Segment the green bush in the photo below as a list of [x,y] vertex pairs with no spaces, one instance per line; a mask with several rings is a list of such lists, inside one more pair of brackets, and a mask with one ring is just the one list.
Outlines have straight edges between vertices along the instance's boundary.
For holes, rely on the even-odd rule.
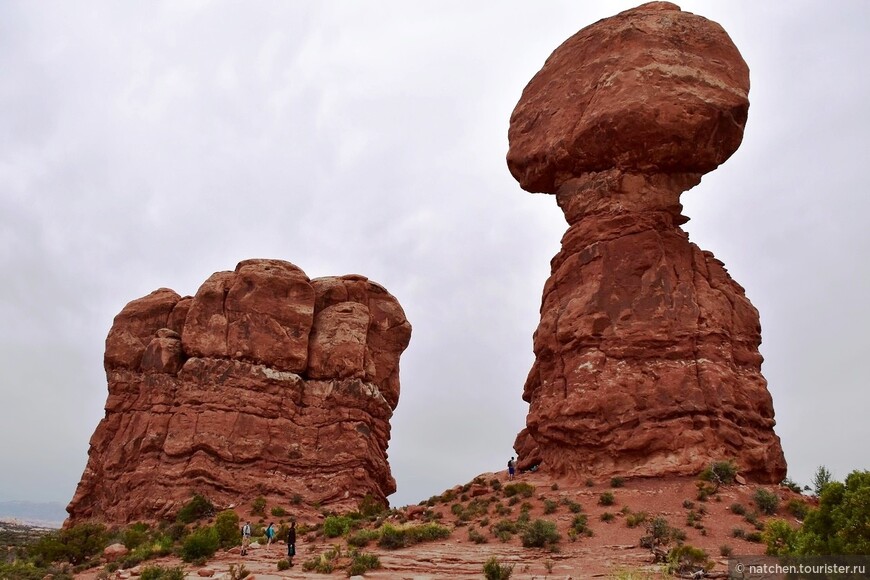
[[544,514],[552,514],[557,510],[558,504],[556,501],[545,499],[543,503],[544,503]]
[[721,557],[730,558],[733,554],[733,549],[731,546],[727,545],[720,545],[719,552]]
[[798,484],[789,478],[787,476],[781,483],[782,486],[787,488],[795,493],[799,494],[803,491],[799,484]]
[[241,544],[240,521],[238,516],[233,510],[226,510],[217,514],[215,521],[214,527],[218,536],[220,547],[225,548]]
[[809,512],[809,508],[807,504],[803,501],[797,499],[793,499],[788,502],[786,509],[791,514],[796,518],[800,520],[804,520]]
[[406,547],[417,543],[442,539],[449,537],[451,531],[447,528],[433,523],[422,524],[422,525],[397,528],[389,524],[383,525],[380,529],[380,533],[379,546],[386,549],[397,549]]
[[515,496],[520,496],[526,498],[532,497],[536,488],[533,485],[523,482],[509,484],[504,486],[503,490],[504,496],[509,498]]
[[623,477],[612,477],[610,483],[611,487],[616,488],[620,488],[624,486],[625,481]]
[[186,562],[190,562],[204,558],[211,558],[220,546],[220,538],[217,531],[214,527],[203,527],[195,530],[185,539],[182,545],[181,552],[182,559]]
[[708,570],[712,568],[713,564],[704,550],[688,545],[680,545],[669,551],[668,558],[668,564],[667,569],[670,574],[678,574],[680,575],[691,574],[699,570]]
[[486,580],[509,580],[513,571],[513,565],[501,564],[495,556],[493,556],[483,565],[483,570]]
[[705,481],[709,481],[715,484],[729,484],[734,482],[738,471],[738,467],[734,462],[730,461],[718,461],[713,463],[699,474],[699,478]]
[[260,496],[252,500],[252,506],[251,511],[252,515],[265,516],[265,511],[267,503],[264,497]]
[[598,504],[602,506],[612,506],[615,502],[615,497],[612,492],[607,491],[599,495]]
[[600,520],[604,522],[608,522],[608,523],[614,520],[615,519],[615,515],[611,512],[605,512],[600,515]]
[[140,580],[184,580],[185,576],[183,568],[181,567],[166,568],[162,566],[148,566],[142,569],[140,576]]
[[282,507],[278,506],[274,506],[276,507],[271,508],[270,512],[272,516],[280,518],[284,517],[287,515],[287,511]]
[[794,553],[796,547],[797,533],[786,521],[779,519],[774,519],[767,522],[762,538],[766,546],[766,554],[773,556],[786,555]]
[[588,519],[587,515],[583,514],[577,514],[573,519],[571,524],[571,528],[576,534],[580,534],[591,535],[591,531],[588,525]]
[[359,553],[354,555],[352,561],[347,570],[347,575],[349,576],[364,575],[366,571],[378,569],[382,566],[377,555],[368,553]]
[[488,542],[487,538],[475,528],[471,527],[468,531],[468,539],[476,544],[482,544]]
[[187,524],[192,523],[204,517],[208,517],[214,515],[215,509],[213,505],[208,499],[201,495],[195,494],[191,500],[182,507],[177,516],[177,521]]
[[351,528],[354,524],[354,520],[346,516],[328,516],[324,522],[323,527],[323,533],[328,538],[333,538],[345,535]]
[[776,513],[779,503],[779,497],[775,494],[762,488],[758,488],[753,496],[753,500],[760,511],[767,515],[772,515]]
[[0,579],[5,580],[43,580],[47,575],[51,574],[54,580],[73,580],[73,576],[69,573],[58,568],[37,566],[31,562],[16,561],[12,563],[0,563]]
[[822,485],[818,508],[809,512],[798,534],[797,553],[809,555],[855,555],[870,554],[870,475],[870,471],[856,471],[849,474],[844,483],[830,481]]
[[365,518],[377,516],[386,511],[386,506],[380,501],[374,498],[373,494],[367,493],[359,503],[358,508],[359,513]]
[[149,540],[149,525],[142,523],[134,523],[123,530],[121,534],[121,541],[128,550],[133,550]]
[[746,515],[746,507],[739,503],[733,503],[730,507],[730,511],[738,515]]
[[539,548],[556,546],[561,538],[557,531],[555,523],[546,520],[538,519],[528,525],[521,533],[522,545],[527,548],[535,547]]
[[646,521],[648,516],[646,512],[637,512],[626,515],[626,524],[629,528],[633,528],[637,526]]
[[359,547],[364,547],[373,541],[378,539],[379,533],[374,530],[362,529],[350,535],[347,540],[348,546]]
[[37,562],[47,563],[65,561],[75,566],[85,563],[100,552],[107,546],[109,537],[104,525],[91,523],[82,523],[69,528],[50,533],[41,537],[28,550],[29,554],[34,557]]
[[288,560],[284,559],[277,561],[277,567],[278,571],[284,571],[290,568],[290,564]]
[[672,541],[682,542],[685,538],[685,532],[676,528],[672,527],[664,517],[658,516],[646,522],[646,534],[640,540],[640,546],[650,549],[655,547],[668,544]]

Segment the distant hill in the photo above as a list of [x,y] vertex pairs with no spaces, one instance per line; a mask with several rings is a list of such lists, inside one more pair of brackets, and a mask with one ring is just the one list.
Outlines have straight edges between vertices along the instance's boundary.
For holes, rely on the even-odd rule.
[[0,502],[0,520],[15,520],[33,524],[51,527],[59,527],[67,517],[65,505],[59,502],[47,502],[7,501],[5,502]]

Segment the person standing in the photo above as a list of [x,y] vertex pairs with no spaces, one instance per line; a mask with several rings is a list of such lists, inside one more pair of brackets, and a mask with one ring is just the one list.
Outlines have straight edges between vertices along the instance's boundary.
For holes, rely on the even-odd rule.
[[274,538],[275,532],[274,528],[274,524],[270,522],[269,526],[268,527],[265,532],[265,533],[267,540],[267,546],[271,544]]
[[248,547],[250,543],[251,533],[251,526],[248,520],[242,528],[241,532],[242,534],[242,538],[241,555],[246,555]]
[[508,462],[507,464],[508,468],[508,479],[511,480],[514,478],[516,468],[516,464],[513,455]]
[[290,566],[293,566],[293,558],[296,554],[296,521],[291,521],[290,527],[288,531],[287,538],[288,561]]

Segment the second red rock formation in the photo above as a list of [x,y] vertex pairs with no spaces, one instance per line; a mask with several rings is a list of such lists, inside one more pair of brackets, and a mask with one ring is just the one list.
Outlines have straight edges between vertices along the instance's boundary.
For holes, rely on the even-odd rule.
[[696,474],[713,461],[735,459],[745,475],[759,482],[780,482],[785,475],[785,462],[774,425],[772,401],[761,372],[759,316],[742,289],[711,254],[696,247],[679,226],[688,219],[681,215],[680,194],[700,183],[701,176],[726,160],[741,142],[748,109],[749,69],[721,26],[665,2],[653,2],[589,26],[561,45],[527,86],[510,120],[508,165],[524,189],[554,194],[569,224],[544,291],[540,323],[533,340],[536,359],[523,391],[530,406],[526,427],[515,441],[521,468],[539,464],[554,472],[588,476]]

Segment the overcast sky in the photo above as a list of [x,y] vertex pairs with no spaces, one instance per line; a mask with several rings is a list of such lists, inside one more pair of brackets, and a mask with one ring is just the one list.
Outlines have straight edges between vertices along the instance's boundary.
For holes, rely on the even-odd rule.
[[[218,2],[173,0],[162,2],[1,2],[0,7],[0,446],[0,500],[69,501],[86,463],[89,438],[102,416],[107,392],[101,357],[111,320],[127,302],[164,286],[191,295],[210,274],[252,257],[289,259],[312,277],[361,273],[382,284],[398,298],[413,326],[412,341],[401,362],[401,398],[392,422],[390,462],[399,487],[392,504],[413,503],[505,464],[528,407],[521,399],[549,263],[567,226],[552,196],[525,194],[511,177],[505,163],[509,116],[525,85],[560,42],[590,23],[636,5],[632,2]],[[841,479],[854,468],[870,469],[870,393],[867,378],[870,278],[867,178],[870,123],[870,1],[760,3],[753,1],[683,1],[681,7],[723,24],[751,69],[750,113],[743,145],[732,158],[683,197],[691,239],[721,259],[761,313],[764,365],[791,478],[807,484],[817,465],[825,464]]]

